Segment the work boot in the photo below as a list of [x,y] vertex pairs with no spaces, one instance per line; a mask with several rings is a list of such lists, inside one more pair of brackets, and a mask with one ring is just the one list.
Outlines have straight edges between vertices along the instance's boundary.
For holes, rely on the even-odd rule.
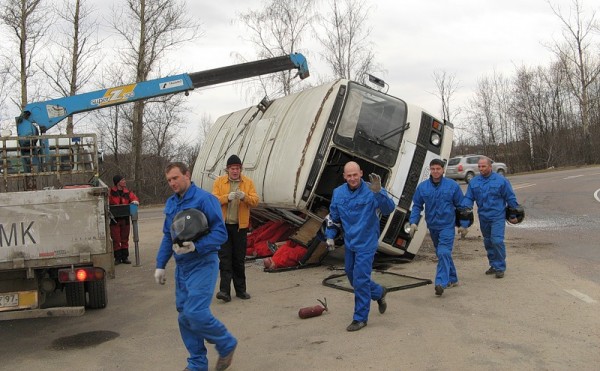
[[252,297],[248,293],[244,291],[245,292],[237,293],[236,292],[236,296],[241,299],[246,300],[250,299]]
[[132,264],[132,262],[127,258],[125,258],[120,261],[124,264]]
[[504,276],[504,271],[496,271],[495,273],[495,277],[498,278],[503,278]]
[[365,321],[361,321],[353,320],[349,326],[347,327],[347,331],[351,332],[360,330],[361,329],[367,326],[367,322]]
[[115,259],[114,265],[118,265],[121,264],[121,260],[119,259]]
[[441,296],[443,294],[444,290],[444,288],[440,285],[436,285],[435,288],[435,295],[437,296]]
[[491,267],[484,273],[487,275],[491,275],[496,273],[496,269],[492,267]]
[[380,314],[384,314],[387,308],[387,304],[385,298],[385,297],[387,293],[387,290],[384,286],[383,288],[383,292],[381,298],[377,300],[378,306],[378,307]]
[[457,282],[449,282],[449,283],[446,288],[447,289],[448,289],[459,286],[458,280]]
[[222,358],[220,355],[215,368],[217,371],[221,371],[225,370],[231,365],[235,349],[236,349],[237,345],[233,348],[230,353],[223,357]]
[[231,300],[231,295],[221,291],[216,294],[216,298],[224,301],[225,302],[230,302]]

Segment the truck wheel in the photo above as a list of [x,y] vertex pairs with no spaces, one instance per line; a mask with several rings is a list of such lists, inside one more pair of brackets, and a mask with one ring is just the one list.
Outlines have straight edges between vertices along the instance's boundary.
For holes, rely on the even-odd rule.
[[67,306],[74,307],[81,306],[85,306],[86,297],[85,293],[84,282],[76,282],[74,283],[66,283],[65,287]]
[[98,309],[105,308],[107,304],[107,298],[106,277],[101,281],[92,281],[86,282],[86,290],[88,294],[88,300],[87,307],[91,309]]

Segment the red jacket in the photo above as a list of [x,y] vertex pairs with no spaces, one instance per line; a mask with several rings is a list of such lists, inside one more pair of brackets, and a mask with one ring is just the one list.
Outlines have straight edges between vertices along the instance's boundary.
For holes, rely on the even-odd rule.
[[110,188],[109,195],[109,205],[127,205],[134,201],[139,201],[138,197],[131,191],[126,188],[122,189],[123,190],[118,190],[117,186],[113,186],[115,187]]

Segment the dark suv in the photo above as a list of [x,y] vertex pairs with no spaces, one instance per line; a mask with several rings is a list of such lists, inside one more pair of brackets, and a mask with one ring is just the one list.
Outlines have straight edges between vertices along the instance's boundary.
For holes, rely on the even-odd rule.
[[[472,154],[468,155],[454,157],[448,160],[446,167],[445,176],[448,178],[457,180],[463,180],[468,183],[475,175],[479,174],[478,165],[479,158],[486,156]],[[492,161],[492,170],[503,176],[507,173],[507,168],[506,164]]]

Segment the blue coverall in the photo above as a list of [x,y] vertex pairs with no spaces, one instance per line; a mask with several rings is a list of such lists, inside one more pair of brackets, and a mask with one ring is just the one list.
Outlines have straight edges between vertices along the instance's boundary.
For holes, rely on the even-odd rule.
[[176,268],[175,272],[176,294],[176,307],[179,314],[178,322],[182,339],[190,355],[187,367],[191,370],[208,370],[207,350],[204,341],[215,344],[218,354],[223,357],[229,354],[237,345],[237,341],[221,322],[210,312],[210,305],[219,273],[219,265],[218,252],[220,245],[227,241],[227,235],[219,202],[213,195],[199,188],[192,182],[185,194],[181,197],[175,194],[167,200],[164,211],[165,217],[163,228],[163,237],[156,259],[156,268],[164,269],[173,254],[173,243],[170,232],[172,220],[179,211],[192,208],[196,208],[204,213],[210,226],[210,232],[194,243],[196,250],[186,254],[175,255]]
[[474,202],[477,202],[480,225],[481,231],[484,238],[484,244],[489,262],[491,268],[498,272],[504,272],[506,269],[506,251],[504,241],[506,213],[506,206],[515,207],[518,205],[516,196],[509,181],[504,177],[492,171],[489,176],[485,177],[481,175],[474,177],[469,183],[462,205],[472,209]]
[[[345,257],[345,270],[350,283],[354,289],[355,297],[355,304],[353,320],[367,322],[370,309],[370,300],[379,300],[383,294],[383,287],[371,280],[371,272],[375,253],[378,247],[378,241],[380,233],[380,226],[377,209],[384,215],[388,215],[396,208],[393,202],[388,196],[386,190],[382,188],[380,192],[376,193],[372,192],[365,181],[361,180],[360,186],[355,190],[351,190],[347,183],[340,186],[334,190],[331,204],[329,209],[331,220],[335,223],[341,223],[344,231]],[[326,231],[326,238],[335,238],[338,231],[328,227]]]
[[453,180],[442,177],[439,183],[435,184],[431,178],[420,183],[417,188],[413,197],[413,205],[409,220],[410,224],[418,224],[419,219],[423,210],[423,206],[425,206],[425,218],[436,252],[438,259],[435,281],[435,285],[440,285],[445,289],[449,283],[454,283],[458,282],[457,272],[452,258],[453,242],[454,242],[456,221],[456,208],[460,207],[463,200],[463,194],[458,184]]

